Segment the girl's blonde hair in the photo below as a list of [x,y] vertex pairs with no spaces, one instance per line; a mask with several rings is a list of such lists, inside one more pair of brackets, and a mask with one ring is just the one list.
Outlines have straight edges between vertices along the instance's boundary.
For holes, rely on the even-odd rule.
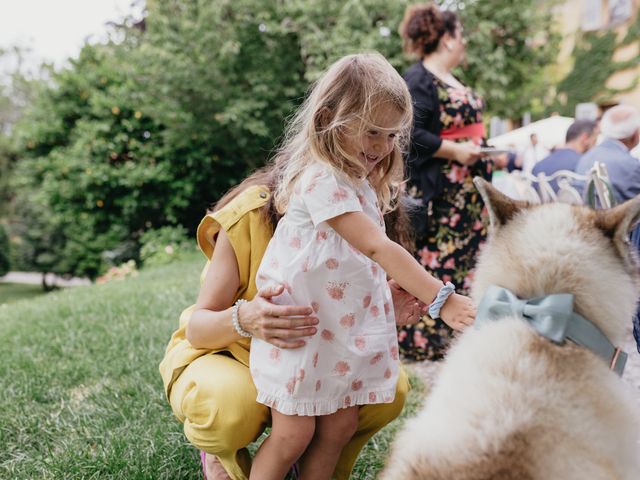
[[284,138],[273,161],[276,188],[274,196],[275,207],[279,213],[285,212],[296,181],[304,170],[312,163],[318,161],[324,162],[353,182],[367,177],[366,169],[359,159],[345,151],[346,130],[348,126],[359,125],[359,134],[372,130],[384,130],[374,124],[373,115],[378,108],[392,108],[402,115],[393,151],[378,163],[367,176],[377,194],[380,207],[384,213],[394,209],[396,199],[404,179],[402,151],[408,142],[412,121],[412,107],[410,95],[404,80],[382,55],[374,53],[347,55],[334,63],[315,83],[306,99],[285,129]]

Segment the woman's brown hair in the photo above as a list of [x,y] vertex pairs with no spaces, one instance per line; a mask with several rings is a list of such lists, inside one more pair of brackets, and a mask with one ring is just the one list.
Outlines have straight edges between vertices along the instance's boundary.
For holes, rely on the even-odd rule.
[[[227,205],[239,195],[250,187],[257,186],[264,186],[271,192],[275,191],[276,186],[275,182],[274,167],[272,163],[269,164],[259,169],[223,195],[213,206],[209,211],[211,213],[218,211]],[[274,229],[277,223],[281,216],[277,212],[273,200],[273,196],[271,193],[268,200],[261,209],[260,212],[265,221],[269,222]]]
[[437,49],[440,40],[445,33],[455,35],[459,22],[457,15],[450,11],[441,11],[438,6],[431,4],[415,4],[407,7],[404,17],[399,28],[399,32],[403,40],[404,49],[406,53],[422,57],[431,53]]

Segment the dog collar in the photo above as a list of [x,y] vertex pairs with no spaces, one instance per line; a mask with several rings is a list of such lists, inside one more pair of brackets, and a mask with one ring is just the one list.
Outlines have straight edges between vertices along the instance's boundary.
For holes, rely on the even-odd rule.
[[594,324],[573,311],[573,294],[554,294],[531,299],[520,299],[508,289],[492,285],[487,290],[478,307],[475,325],[479,326],[489,321],[495,320],[508,315],[514,315],[525,320],[541,335],[555,343],[561,345],[568,339],[579,345],[587,348],[607,362],[611,370],[622,376],[627,360],[627,354],[613,345],[602,331]]

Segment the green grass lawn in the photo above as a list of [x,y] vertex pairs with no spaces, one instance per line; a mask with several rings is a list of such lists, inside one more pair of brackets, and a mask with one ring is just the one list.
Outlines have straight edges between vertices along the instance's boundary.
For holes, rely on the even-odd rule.
[[17,301],[23,299],[37,297],[46,294],[41,285],[16,284],[14,283],[0,283],[0,305]]
[[[0,309],[0,479],[200,479],[200,467],[196,450],[185,440],[180,424],[173,416],[164,396],[158,366],[171,333],[176,328],[180,311],[195,300],[202,259],[195,256],[185,261],[144,271],[138,277],[106,284],[68,288],[39,298],[7,304]],[[370,441],[357,463],[353,479],[373,479],[383,463],[391,438],[403,419],[399,419]],[[419,385],[411,394],[403,417],[414,412],[421,392]]]

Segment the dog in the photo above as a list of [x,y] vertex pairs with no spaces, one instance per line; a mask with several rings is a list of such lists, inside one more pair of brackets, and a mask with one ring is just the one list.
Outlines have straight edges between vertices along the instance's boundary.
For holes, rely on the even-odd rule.
[[[628,480],[640,478],[640,432],[637,406],[629,388],[609,366],[621,366],[619,350],[610,360],[570,340],[551,341],[534,329],[533,323],[524,317],[523,299],[552,298],[573,299],[573,312],[593,325],[614,345],[619,345],[635,311],[639,285],[638,262],[629,248],[628,233],[640,217],[640,196],[610,210],[597,210],[560,203],[536,205],[510,199],[480,178],[473,180],[485,201],[490,221],[489,239],[479,255],[471,297],[479,304],[477,322],[458,337],[445,359],[436,384],[416,417],[408,420],[396,438],[380,479],[389,480]],[[496,288],[520,306],[511,313],[482,319],[484,296]]]

